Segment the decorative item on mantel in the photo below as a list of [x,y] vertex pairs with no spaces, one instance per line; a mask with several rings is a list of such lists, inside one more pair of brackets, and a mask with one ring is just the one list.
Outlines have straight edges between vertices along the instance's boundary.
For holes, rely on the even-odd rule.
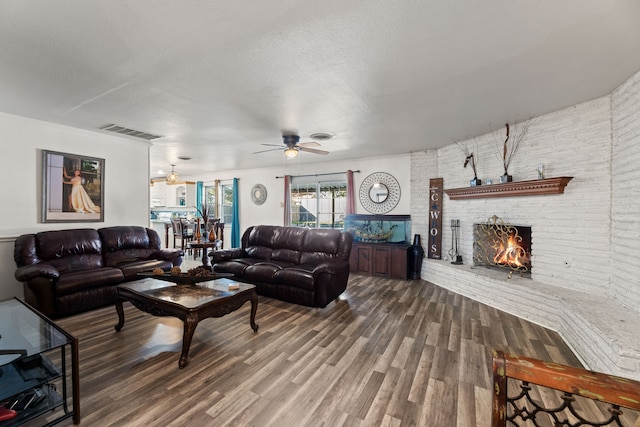
[[500,178],[501,183],[513,182],[513,177],[508,173],[508,169],[512,161],[519,149],[521,143],[528,130],[532,120],[528,120],[521,125],[519,132],[516,125],[513,126],[513,136],[512,143],[508,144],[510,137],[510,127],[508,123],[505,124],[506,132],[506,137],[502,145],[502,149],[498,148],[498,144],[496,141],[496,148],[501,158],[504,170],[504,174]]
[[456,140],[456,143],[462,150],[466,156],[465,161],[463,166],[465,169],[470,162],[474,173],[474,178],[470,182],[470,186],[478,186],[482,184],[482,180],[477,177],[476,162],[473,152],[470,151],[467,145],[460,142]]

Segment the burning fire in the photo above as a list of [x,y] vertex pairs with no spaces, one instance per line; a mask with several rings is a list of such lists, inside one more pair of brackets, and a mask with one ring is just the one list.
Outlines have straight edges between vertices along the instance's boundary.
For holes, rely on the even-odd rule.
[[502,241],[497,243],[496,250],[496,254],[493,259],[495,264],[506,265],[512,268],[517,268],[526,266],[529,262],[529,258],[526,252],[520,244],[522,238],[515,233],[510,233],[506,242]]

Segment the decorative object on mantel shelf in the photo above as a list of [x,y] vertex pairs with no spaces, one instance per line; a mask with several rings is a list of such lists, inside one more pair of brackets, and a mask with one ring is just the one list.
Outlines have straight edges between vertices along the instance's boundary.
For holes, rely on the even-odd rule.
[[515,123],[513,127],[513,136],[511,145],[508,143],[510,138],[510,127],[508,123],[505,124],[506,132],[506,137],[502,145],[502,149],[498,149],[498,143],[496,143],[496,147],[500,155],[504,170],[504,174],[500,178],[501,183],[513,182],[513,177],[508,173],[508,169],[513,159],[517,153],[523,139],[526,134],[531,123],[531,119],[521,124],[519,131]]
[[467,187],[448,189],[444,190],[451,200],[478,198],[503,197],[520,196],[563,194],[567,183],[574,177],[568,177],[564,177],[546,178],[545,179],[524,181],[487,185],[480,187]]
[[465,169],[470,162],[474,173],[474,178],[470,182],[470,186],[474,187],[482,184],[482,180],[477,177],[476,160],[473,153],[469,149],[467,145],[462,143],[458,141],[455,141],[458,146],[459,146],[466,156],[465,161],[463,166]]

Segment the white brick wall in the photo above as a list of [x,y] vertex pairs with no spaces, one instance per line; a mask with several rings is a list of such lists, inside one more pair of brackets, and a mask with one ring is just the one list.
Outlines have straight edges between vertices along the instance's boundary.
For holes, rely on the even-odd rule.
[[[563,195],[479,199],[450,201],[446,195],[443,205],[443,224],[448,225],[451,219],[461,219],[461,252],[466,264],[472,260],[472,228],[474,223],[485,222],[494,214],[515,225],[532,226],[532,278],[542,282],[592,293],[603,293],[609,280],[610,189],[611,130],[609,97],[605,97],[556,112],[534,120],[509,169],[515,180],[536,179],[538,163],[544,163],[547,176],[573,176]],[[480,136],[467,145],[479,156],[478,177],[482,179],[490,178],[497,183],[502,170],[496,147],[504,138],[504,129],[500,131]],[[468,186],[474,172],[468,167],[463,169],[464,153],[454,144],[439,150],[437,170],[444,179],[444,188]],[[444,230],[445,248],[450,246],[451,232],[448,228]],[[413,194],[426,192],[412,188]]]
[[[562,195],[516,197],[451,201],[446,195],[443,204],[443,251],[449,250],[451,243],[450,219],[461,219],[460,249],[466,266],[452,266],[449,261],[425,260],[422,273],[424,279],[557,330],[589,367],[607,372],[640,378],[640,342],[631,331],[640,329],[640,149],[640,72],[608,96],[593,100],[533,119],[527,134],[509,169],[515,180],[536,179],[538,163],[545,163],[546,177],[573,176]],[[480,269],[471,269],[473,224],[485,221],[494,214],[515,225],[532,226],[532,278],[510,282]],[[429,177],[443,177],[445,188],[466,187],[474,174],[470,168],[463,168],[464,154],[454,142],[450,145],[434,152],[412,154],[412,198],[427,194]],[[497,181],[503,171],[497,151],[505,137],[503,129],[463,141],[478,158],[478,178]],[[427,209],[417,202],[411,206],[414,229],[425,233]]]
[[622,303],[635,310],[640,310],[640,167],[640,72],[612,93],[612,140],[613,144],[612,181],[612,230],[611,261],[612,269],[610,294]]

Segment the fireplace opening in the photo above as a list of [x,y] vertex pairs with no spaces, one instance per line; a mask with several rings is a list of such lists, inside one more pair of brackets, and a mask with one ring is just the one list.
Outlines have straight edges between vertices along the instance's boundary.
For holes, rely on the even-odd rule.
[[510,278],[514,271],[523,276],[530,276],[531,268],[531,227],[507,224],[500,218],[494,215],[486,223],[474,224],[473,257],[474,265],[496,268],[508,269]]

